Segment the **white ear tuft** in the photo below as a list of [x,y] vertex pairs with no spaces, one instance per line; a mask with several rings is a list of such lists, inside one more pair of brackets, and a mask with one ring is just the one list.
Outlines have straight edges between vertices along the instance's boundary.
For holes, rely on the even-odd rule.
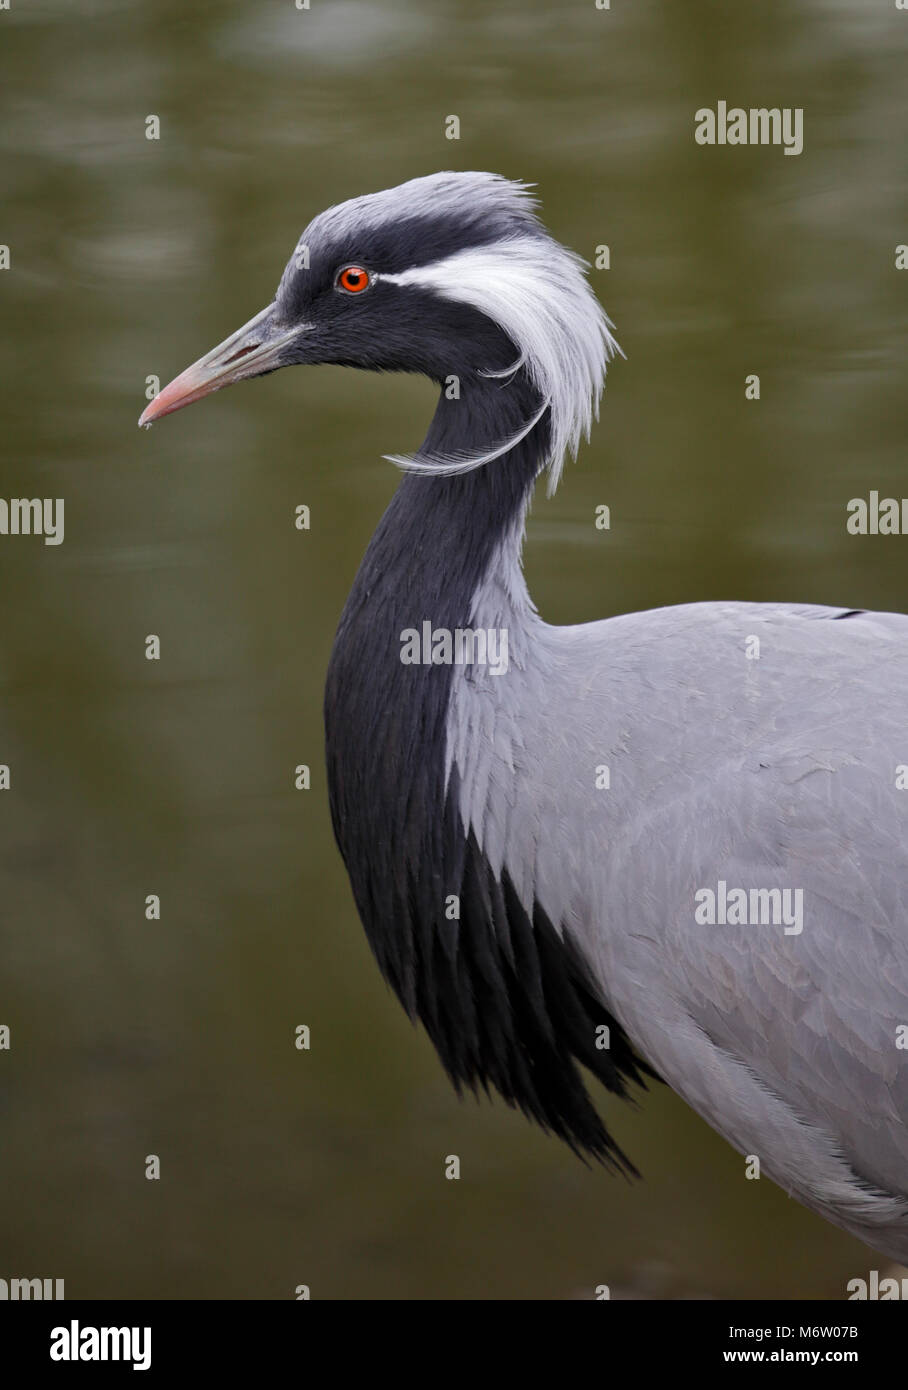
[[[449,299],[472,305],[499,325],[512,340],[520,356],[517,366],[524,365],[545,404],[531,424],[509,441],[472,461],[425,460],[418,471],[459,472],[495,459],[525,436],[548,407],[551,412],[551,445],[545,464],[550,470],[549,493],[557,487],[566,453],[576,454],[581,438],[587,437],[598,411],[608,361],[621,350],[611,332],[612,325],[594,295],[585,274],[585,262],[541,231],[538,235],[520,235],[455,253],[444,260],[385,278],[401,285],[418,285]],[[393,460],[411,468],[415,461]]]

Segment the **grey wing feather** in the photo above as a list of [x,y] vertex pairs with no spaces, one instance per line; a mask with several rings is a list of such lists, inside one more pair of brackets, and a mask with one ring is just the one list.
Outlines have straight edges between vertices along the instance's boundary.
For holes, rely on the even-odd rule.
[[[551,917],[583,944],[609,1006],[653,1065],[740,1149],[763,1142],[768,1170],[793,1191],[809,1162],[816,1191],[800,1194],[811,1206],[855,1210],[855,1230],[875,1223],[900,1230],[891,1248],[908,1257],[908,1054],[898,1046],[899,1028],[908,1022],[908,790],[900,790],[897,768],[908,761],[908,617],[806,606],[703,604],[631,615],[584,627],[551,628],[534,619],[529,659],[503,679],[463,683],[455,701],[451,749],[485,748],[487,758],[456,760],[463,785],[461,809],[493,863],[504,863],[525,900],[536,897]],[[698,925],[694,895],[721,881],[732,887],[801,889],[804,907],[803,931],[787,935],[780,925]],[[600,768],[608,767],[608,788],[596,785]]]

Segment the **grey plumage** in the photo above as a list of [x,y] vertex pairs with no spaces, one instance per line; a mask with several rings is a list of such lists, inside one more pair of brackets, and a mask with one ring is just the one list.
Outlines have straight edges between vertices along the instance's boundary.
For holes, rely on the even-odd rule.
[[[908,617],[862,614],[841,623],[839,610],[705,603],[623,617],[580,628],[556,629],[540,623],[524,600],[507,610],[497,586],[492,607],[511,629],[511,650],[526,650],[507,685],[483,676],[457,686],[452,711],[452,760],[462,776],[461,811],[492,866],[503,868],[579,941],[607,1002],[635,1045],[669,1083],[742,1153],[758,1155],[764,1172],[801,1200],[895,1258],[908,1259],[908,1077],[896,1034],[908,1011],[908,808],[895,780],[905,733],[901,692],[908,677]],[[804,930],[787,936],[781,925],[696,925],[695,893],[722,880],[730,885],[802,889]],[[609,766],[610,789],[596,790],[595,768]],[[760,637],[760,660],[746,659],[746,642]],[[495,751],[480,760],[470,754],[478,746]]]
[[[908,1084],[899,1030],[908,1028],[908,801],[896,782],[906,752],[903,690],[908,682],[908,617],[812,607],[718,603],[666,608],[577,627],[549,627],[534,612],[519,565],[525,518],[537,474],[548,466],[552,479],[593,418],[614,338],[577,265],[539,225],[523,188],[487,174],[440,174],[350,202],[317,217],[303,236],[309,266],[291,260],[270,308],[169,386],[143,416],[145,423],[231,381],[301,361],[423,372],[442,384],[456,376],[459,396],[443,395],[416,463],[422,472],[405,477],[368,550],[340,622],[325,697],[333,824],[377,961],[410,1013],[422,1019],[456,1085],[491,1086],[580,1151],[629,1168],[588,1099],[578,1062],[618,1094],[655,1071],[737,1148],[801,1201],[893,1257],[908,1261]],[[402,664],[401,634],[428,621],[433,628],[506,630],[509,668],[496,676],[488,665]],[[703,893],[725,886],[759,902],[800,902],[800,920],[704,921],[698,913]],[[368,272],[363,295],[339,295],[337,274],[348,261]],[[611,1049],[597,1046],[603,1027],[611,1030]],[[453,894],[461,915],[444,913]]]

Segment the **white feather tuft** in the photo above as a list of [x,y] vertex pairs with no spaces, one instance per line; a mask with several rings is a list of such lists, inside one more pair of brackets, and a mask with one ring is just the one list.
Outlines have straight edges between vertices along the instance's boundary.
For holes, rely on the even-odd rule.
[[531,432],[550,406],[546,400],[532,419],[513,435],[479,454],[443,456],[433,455],[406,456],[398,455],[383,455],[387,461],[394,463],[406,471],[441,476],[448,476],[470,472],[506,454]]
[[[461,251],[441,261],[384,278],[401,285],[418,285],[449,299],[471,304],[498,324],[512,339],[530,376],[545,404],[534,420],[514,438],[471,460],[393,460],[422,472],[462,472],[498,458],[527,434],[548,407],[551,412],[551,445],[543,466],[549,467],[549,494],[557,487],[566,454],[575,455],[582,437],[588,438],[593,420],[597,419],[608,360],[622,351],[611,333],[612,325],[589,286],[583,259],[561,246],[540,229],[539,233],[514,235],[490,244]],[[516,196],[525,198],[522,185],[510,185]]]

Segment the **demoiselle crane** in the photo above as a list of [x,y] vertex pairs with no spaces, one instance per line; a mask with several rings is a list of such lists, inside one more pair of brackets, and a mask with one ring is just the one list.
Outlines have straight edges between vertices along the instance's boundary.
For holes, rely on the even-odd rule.
[[520,568],[526,513],[540,472],[555,486],[565,457],[589,431],[616,343],[579,260],[546,233],[526,186],[489,173],[439,173],[329,208],[307,227],[268,307],[161,391],[140,417],[143,425],[236,382],[301,362],[424,373],[442,388],[424,444],[413,458],[366,552],[341,618],[328,671],[325,708],[328,776],[334,828],[373,953],[410,1016],[421,1019],[457,1088],[492,1088],[581,1154],[633,1173],[590,1100],[581,1067],[620,1097],[647,1075],[661,1076],[731,1144],[800,1201],[891,1257],[908,1263],[908,803],[896,772],[907,756],[908,617],[817,606],[712,602],[657,609],[581,626],[551,627],[536,615]]

